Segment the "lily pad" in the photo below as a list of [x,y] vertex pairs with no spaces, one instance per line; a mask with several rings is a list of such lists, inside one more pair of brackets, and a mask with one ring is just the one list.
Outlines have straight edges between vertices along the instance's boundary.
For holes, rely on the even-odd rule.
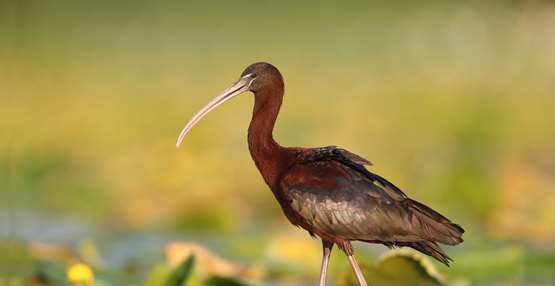
[[[436,269],[421,255],[403,249],[391,252],[374,265],[362,264],[360,266],[369,286],[444,286],[445,284]],[[359,285],[352,271],[346,271],[339,277],[338,286],[357,286]]]
[[195,260],[195,259],[194,255],[191,255],[171,273],[166,282],[163,286],[180,286],[185,285],[186,282],[192,272],[194,266]]

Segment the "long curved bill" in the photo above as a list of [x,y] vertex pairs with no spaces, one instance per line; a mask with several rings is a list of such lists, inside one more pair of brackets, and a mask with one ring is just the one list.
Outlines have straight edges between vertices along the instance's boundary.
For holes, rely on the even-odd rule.
[[212,100],[205,106],[199,111],[193,117],[186,125],[180,133],[176,143],[176,147],[179,148],[186,134],[204,117],[211,111],[220,105],[224,103],[234,97],[242,93],[247,91],[254,80],[254,78],[249,74],[242,77],[219,95]]

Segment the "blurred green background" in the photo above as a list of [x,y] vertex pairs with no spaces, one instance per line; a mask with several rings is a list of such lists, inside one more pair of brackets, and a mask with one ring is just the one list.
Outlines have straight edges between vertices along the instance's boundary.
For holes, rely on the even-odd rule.
[[[320,263],[320,244],[300,230],[290,226],[252,163],[246,144],[246,130],[250,119],[253,100],[251,94],[242,95],[210,115],[191,133],[180,150],[175,149],[174,141],[183,125],[201,106],[234,81],[248,64],[265,60],[277,66],[285,76],[286,94],[274,135],[285,146],[341,146],[374,162],[371,170],[391,180],[412,197],[436,209],[466,228],[464,244],[446,249],[455,261],[450,269],[431,262],[449,285],[551,285],[555,284],[555,5],[550,1],[395,1],[385,4],[378,1],[133,1],[7,1],[0,2],[0,233],[0,285],[63,285],[72,264],[82,262],[93,270],[96,285],[146,285],[192,251],[202,269],[190,283],[200,285],[207,275],[238,277],[256,285],[315,285]],[[332,258],[330,284],[343,285],[341,279],[352,276],[345,258],[337,250]],[[383,246],[354,245],[360,260],[372,265],[387,250]]]

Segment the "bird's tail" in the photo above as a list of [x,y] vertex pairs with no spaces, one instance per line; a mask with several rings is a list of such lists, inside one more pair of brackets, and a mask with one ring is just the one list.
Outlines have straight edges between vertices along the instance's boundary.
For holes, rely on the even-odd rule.
[[401,246],[410,247],[434,258],[449,267],[449,263],[453,260],[448,256],[446,255],[437,243],[429,241],[420,241],[418,242],[396,242],[394,246],[403,247]]
[[[455,245],[460,243],[463,241],[462,236],[464,229],[432,209],[423,204],[413,200],[410,200],[410,208],[412,211],[412,224],[423,239],[430,241],[430,243],[426,243],[419,248],[428,249],[429,252],[434,253],[439,252],[441,257],[446,257],[436,243],[451,245]],[[411,246],[411,247],[415,248],[417,247]],[[423,252],[427,254],[424,250]],[[434,257],[438,258],[431,254]]]

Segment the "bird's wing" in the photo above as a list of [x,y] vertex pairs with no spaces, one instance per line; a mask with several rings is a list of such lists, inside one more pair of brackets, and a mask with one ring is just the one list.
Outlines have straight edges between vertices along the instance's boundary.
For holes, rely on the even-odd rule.
[[321,164],[327,162],[334,163],[332,162],[337,162],[358,172],[364,175],[371,183],[377,187],[370,190],[380,193],[384,193],[385,196],[379,196],[382,197],[389,197],[393,199],[400,200],[407,198],[407,196],[396,186],[387,180],[375,174],[368,171],[364,166],[369,166],[373,165],[370,161],[360,156],[338,147],[334,146],[306,149],[297,157],[296,164],[298,165]]
[[397,187],[385,179],[368,171],[363,165],[370,163],[361,157],[336,147],[323,147],[325,148],[307,149],[281,178],[280,187],[289,198],[291,206],[314,230],[318,230],[328,235],[350,240],[357,240],[387,242],[405,242],[426,240],[449,244],[455,244],[461,241],[462,229],[426,206],[410,199]]

